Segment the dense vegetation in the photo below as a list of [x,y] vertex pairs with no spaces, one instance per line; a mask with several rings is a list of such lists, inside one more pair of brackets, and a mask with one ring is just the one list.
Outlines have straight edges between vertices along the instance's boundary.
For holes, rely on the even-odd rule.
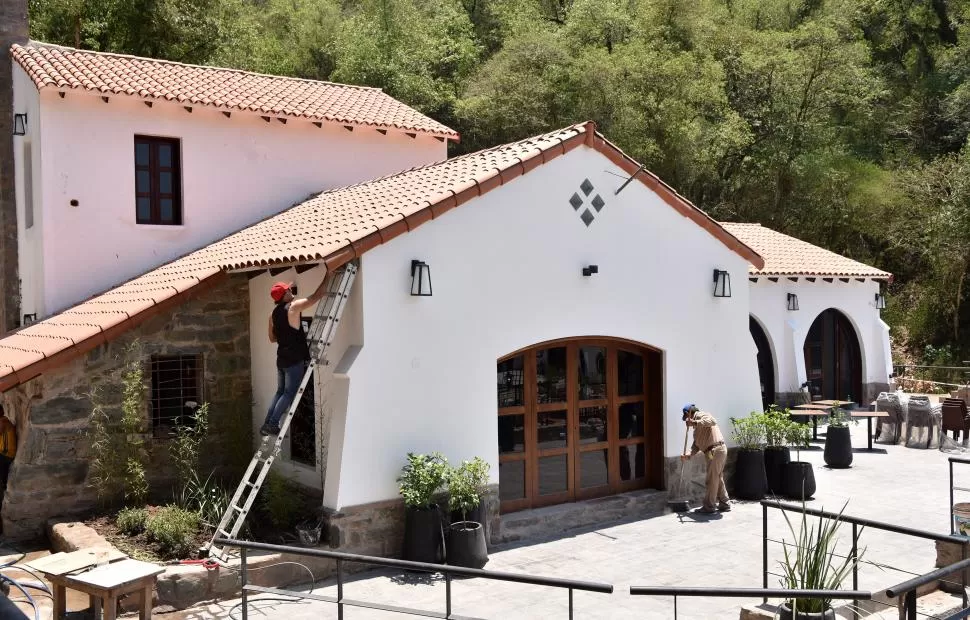
[[887,314],[899,342],[907,341],[919,351],[930,342],[939,361],[970,351],[970,304],[965,303],[970,255],[970,42],[968,0],[369,0],[31,0],[31,32],[34,39],[83,47],[304,77],[377,86],[463,133],[455,154],[593,118],[607,136],[718,219],[756,221],[896,273]]

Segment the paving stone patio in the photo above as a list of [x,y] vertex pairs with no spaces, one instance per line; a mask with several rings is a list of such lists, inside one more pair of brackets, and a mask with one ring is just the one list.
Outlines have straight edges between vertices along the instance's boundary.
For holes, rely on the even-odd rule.
[[[736,503],[732,512],[714,517],[671,514],[592,529],[567,532],[555,540],[501,546],[492,551],[488,569],[611,583],[615,586],[614,594],[575,593],[576,618],[673,618],[672,600],[629,596],[629,585],[655,585],[761,587],[762,510],[758,502]],[[802,451],[802,459],[814,463],[818,491],[810,506],[837,511],[848,501],[847,514],[949,534],[947,453],[876,444],[874,452],[856,451],[852,468],[845,470],[826,469],[820,441],[812,451]],[[567,592],[547,588],[474,579],[453,582],[453,613],[474,617],[511,619],[567,617]],[[860,570],[860,589],[880,590],[935,567],[935,543],[867,529],[860,538],[866,548],[864,559],[883,566],[864,565]],[[350,598],[443,611],[445,586],[442,579],[374,571],[356,574],[343,591]],[[337,618],[336,607],[328,603],[262,601],[250,605],[250,618],[286,618],[290,620]],[[678,606],[679,618],[690,620],[705,618],[738,618],[742,605],[759,601],[726,599],[680,599]],[[164,616],[173,620],[241,617],[237,598]],[[346,608],[346,620],[407,617],[387,612]],[[769,525],[769,536],[780,537],[788,531],[784,521],[775,510]],[[853,428],[853,445],[865,447],[865,422]],[[315,587],[314,593],[335,595],[336,587],[331,579]],[[970,465],[958,470],[958,482],[970,487]],[[780,545],[771,545],[769,558],[774,569],[781,554]],[[771,577],[769,587],[779,587],[778,577]],[[843,538],[851,537],[851,528],[844,526]]]

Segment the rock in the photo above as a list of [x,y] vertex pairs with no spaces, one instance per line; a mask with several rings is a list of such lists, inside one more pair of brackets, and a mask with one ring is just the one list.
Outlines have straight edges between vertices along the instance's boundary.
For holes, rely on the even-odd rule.
[[778,607],[770,604],[761,604],[759,605],[748,605],[743,607],[740,614],[739,620],[765,620],[777,618]]
[[48,536],[51,542],[52,551],[69,553],[84,548],[114,548],[109,542],[90,527],[78,522],[63,522],[53,521],[48,523]]

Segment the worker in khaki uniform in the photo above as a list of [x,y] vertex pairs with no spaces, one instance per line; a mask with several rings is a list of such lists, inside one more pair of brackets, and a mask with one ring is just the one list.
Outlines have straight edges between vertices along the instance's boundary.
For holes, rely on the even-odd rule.
[[683,407],[683,419],[688,427],[694,429],[694,441],[692,445],[690,454],[684,454],[681,458],[686,461],[699,452],[703,453],[707,460],[706,491],[704,502],[699,512],[710,514],[715,512],[715,502],[717,502],[717,509],[723,512],[731,511],[731,508],[723,477],[727,454],[727,449],[722,435],[713,416],[708,413],[698,410],[694,404],[688,404]]
[[0,405],[0,506],[1,508],[11,465],[16,454],[17,444],[17,437],[14,424],[6,417],[5,412],[2,405]]

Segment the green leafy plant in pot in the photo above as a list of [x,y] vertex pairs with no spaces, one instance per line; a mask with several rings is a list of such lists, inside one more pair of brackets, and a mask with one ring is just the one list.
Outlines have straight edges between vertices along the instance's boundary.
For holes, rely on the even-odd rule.
[[[819,517],[817,523],[810,523],[804,505],[797,531],[787,512],[783,512],[794,542],[783,542],[784,557],[780,562],[782,573],[781,585],[787,589],[812,590],[839,590],[866,550],[859,550],[856,558],[850,553],[837,554],[838,532],[842,523],[841,518],[845,508],[845,504],[836,518]],[[831,599],[806,599],[794,598],[781,605],[780,617],[784,620],[836,619]]]
[[848,412],[840,408],[835,408],[829,418],[829,423],[826,435],[824,454],[825,463],[831,468],[847,468],[851,466],[853,459],[853,453],[849,423],[855,421]]
[[449,506],[453,513],[461,513],[461,520],[453,522],[449,527],[447,538],[447,560],[449,564],[473,568],[482,568],[488,561],[484,525],[482,521],[467,520],[468,514],[480,507],[487,488],[489,469],[489,464],[479,457],[471,461],[463,460],[459,466],[449,470],[447,477],[449,493]]
[[813,468],[811,463],[800,461],[800,449],[810,445],[811,429],[808,424],[800,424],[792,422],[786,429],[786,441],[789,446],[796,448],[796,460],[785,465],[782,485],[784,494],[788,497],[800,500],[811,499],[816,490],[816,485]]
[[772,406],[760,416],[765,428],[765,438],[766,444],[764,454],[767,492],[772,495],[783,495],[783,483],[785,466],[791,461],[788,440],[790,432],[789,427],[794,423],[791,419],[789,409],[780,409],[777,405]]
[[408,453],[406,463],[398,480],[400,493],[405,503],[404,559],[430,563],[440,562],[443,558],[443,537],[441,513],[434,497],[444,486],[448,470],[448,462],[442,454],[435,452],[431,454],[420,454]]
[[765,488],[765,464],[764,455],[765,429],[760,412],[753,412],[750,416],[743,418],[730,418],[732,425],[732,438],[739,448],[734,480],[734,493],[739,499],[759,500],[764,498]]

